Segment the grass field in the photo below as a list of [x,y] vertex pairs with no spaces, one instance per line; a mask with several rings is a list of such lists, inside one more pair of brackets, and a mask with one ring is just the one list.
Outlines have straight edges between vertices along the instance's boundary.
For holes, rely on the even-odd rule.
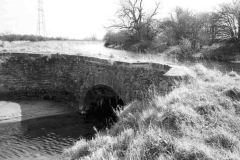
[[119,113],[119,121],[110,129],[104,132],[99,132],[92,140],[88,141],[82,139],[76,143],[73,147],[66,149],[63,154],[63,159],[105,160],[116,160],[120,159],[133,160],[227,160],[240,160],[240,77],[235,73],[223,74],[215,70],[208,70],[202,66],[197,65],[190,68],[196,73],[196,77],[189,76],[186,80],[178,84],[172,92],[165,96],[161,96],[154,90],[151,94],[152,98],[144,101],[136,101],[126,106],[124,110]]
[[129,63],[136,62],[143,62],[166,63],[171,63],[165,59],[159,54],[148,54],[136,53],[128,51],[112,49],[104,47],[104,42],[102,41],[49,41],[33,42],[29,42],[25,41],[25,42],[20,41],[14,42],[8,43],[10,42],[4,42],[3,46],[1,40],[0,43],[0,53],[19,53],[42,54],[60,54],[77,55],[81,56],[94,57],[102,59],[106,59],[112,61],[118,61],[131,62]]

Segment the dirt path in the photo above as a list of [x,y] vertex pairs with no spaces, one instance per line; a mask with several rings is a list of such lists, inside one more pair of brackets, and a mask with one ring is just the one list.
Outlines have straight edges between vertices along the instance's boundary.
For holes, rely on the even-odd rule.
[[26,101],[27,100],[23,101],[0,101],[0,123],[4,123],[11,122],[20,121],[30,119],[47,116],[55,115],[66,114],[74,112],[74,110],[64,104],[51,101],[36,100],[32,100]]

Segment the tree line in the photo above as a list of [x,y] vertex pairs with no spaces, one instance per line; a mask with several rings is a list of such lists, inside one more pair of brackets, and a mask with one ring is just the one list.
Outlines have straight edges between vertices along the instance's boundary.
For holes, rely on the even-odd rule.
[[195,12],[178,7],[173,11],[169,17],[162,19],[157,18],[157,14],[159,13],[160,2],[156,3],[155,6],[151,12],[145,12],[145,8],[143,6],[144,0],[120,0],[119,9],[116,13],[116,18],[112,20],[112,24],[108,27],[108,31],[104,38],[106,46],[113,45],[117,45],[121,46],[125,49],[142,51],[160,44],[165,44],[169,46],[174,45],[180,45],[184,49],[188,50],[189,49],[193,50],[198,49],[205,45],[210,45],[217,42],[224,41],[230,41],[234,43],[238,43],[240,38],[240,0],[234,0],[231,2],[219,5],[217,11],[207,12]]
[[56,41],[64,40],[68,40],[70,39],[59,37],[47,37],[32,35],[24,35],[16,34],[7,33],[3,34],[0,34],[0,40],[5,41],[13,42],[14,41],[27,41],[34,42],[39,41],[43,41],[58,40]]

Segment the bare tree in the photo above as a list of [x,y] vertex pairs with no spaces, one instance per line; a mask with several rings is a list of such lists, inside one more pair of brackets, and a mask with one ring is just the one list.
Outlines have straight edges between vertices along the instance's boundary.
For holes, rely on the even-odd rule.
[[213,44],[216,40],[217,39],[220,32],[220,30],[218,26],[219,15],[216,13],[213,12],[207,15],[209,16],[206,17],[206,21],[205,25],[206,27],[205,34],[206,34],[210,35],[211,43],[209,44]]
[[233,0],[233,11],[235,16],[237,20],[238,32],[238,39],[240,39],[240,0]]
[[120,8],[117,12],[117,19],[112,20],[113,24],[108,28],[114,28],[127,30],[139,40],[141,40],[145,38],[150,39],[155,36],[158,32],[156,22],[157,20],[153,18],[158,14],[158,10],[160,5],[160,2],[156,2],[155,7],[152,12],[148,14],[144,12],[143,4],[143,0],[120,0]]
[[203,43],[202,42],[206,43],[206,39],[209,39],[207,31],[209,29],[207,25],[208,15],[205,13],[194,13],[188,10],[177,7],[175,10],[174,14],[170,15],[172,16],[166,20],[162,22],[162,26],[163,30],[167,36],[168,38],[170,35],[170,39],[175,43],[179,43],[184,39],[190,40],[192,47],[193,50],[201,46],[198,45]]
[[229,38],[233,39],[240,38],[240,0],[234,0],[230,3],[221,4],[220,7],[219,11],[217,12],[218,16],[218,19],[219,35],[222,38]]

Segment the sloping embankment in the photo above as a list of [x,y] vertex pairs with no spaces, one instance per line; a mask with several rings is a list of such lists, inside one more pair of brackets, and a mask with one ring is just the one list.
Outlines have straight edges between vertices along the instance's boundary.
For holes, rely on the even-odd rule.
[[155,91],[151,99],[141,102],[134,102],[125,108],[120,114],[119,121],[106,133],[99,133],[94,139],[87,141],[83,139],[76,143],[72,148],[66,149],[63,155],[64,159],[89,159],[93,160],[104,159],[118,159],[151,160],[155,159],[168,160],[172,159],[177,160],[225,160],[229,159],[236,160],[240,159],[240,81],[239,76],[235,74],[225,75],[216,71],[210,71],[196,65],[193,69],[198,77],[187,79],[169,94],[164,97],[158,96]]

